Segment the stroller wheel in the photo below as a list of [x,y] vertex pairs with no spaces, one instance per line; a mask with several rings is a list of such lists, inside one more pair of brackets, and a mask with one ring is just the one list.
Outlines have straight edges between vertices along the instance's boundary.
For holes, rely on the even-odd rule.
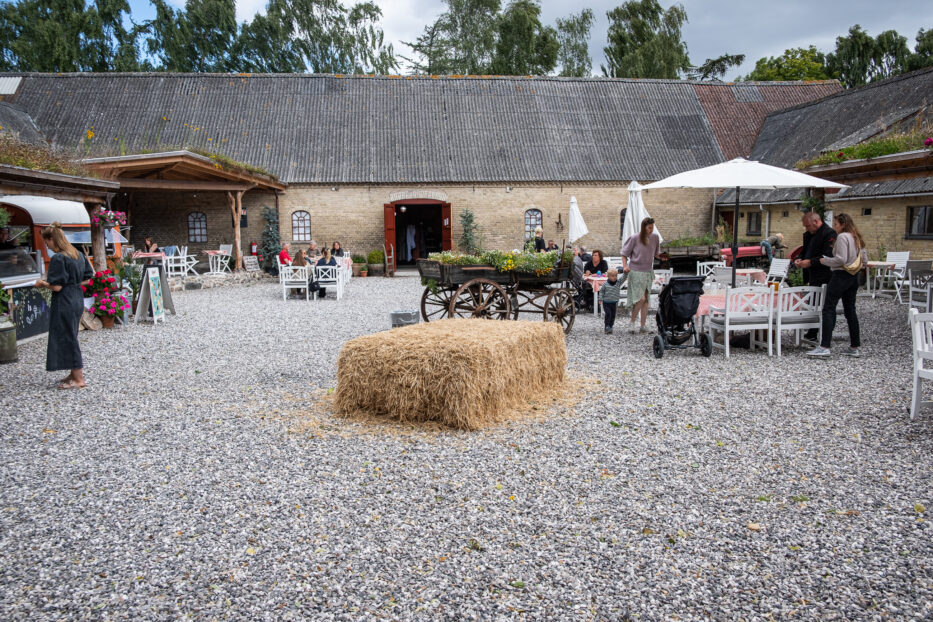
[[659,359],[663,357],[665,348],[663,337],[660,335],[656,335],[653,341],[653,351],[655,358]]
[[705,333],[700,335],[700,348],[701,352],[704,357],[710,357],[712,352],[712,344],[710,338],[708,334]]

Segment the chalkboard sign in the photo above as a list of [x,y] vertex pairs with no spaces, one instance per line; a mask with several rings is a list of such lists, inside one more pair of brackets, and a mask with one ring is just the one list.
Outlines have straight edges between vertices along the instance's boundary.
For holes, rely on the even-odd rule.
[[253,255],[245,255],[243,258],[245,270],[248,272],[256,272],[260,271],[260,268],[257,257]]
[[16,336],[17,340],[28,338],[48,332],[50,323],[51,291],[39,288],[31,287],[14,288],[10,289],[11,297],[11,302],[14,307],[13,314],[16,327]]

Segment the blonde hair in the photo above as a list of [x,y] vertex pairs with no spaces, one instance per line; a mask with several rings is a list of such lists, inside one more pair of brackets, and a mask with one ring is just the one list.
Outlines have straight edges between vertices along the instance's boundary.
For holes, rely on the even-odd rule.
[[538,236],[539,234],[543,235],[543,229],[541,226],[537,226],[534,231],[535,235]]
[[329,262],[331,258],[332,252],[331,254],[331,249],[325,248],[322,254],[325,262]]
[[79,253],[75,247],[67,240],[61,227],[60,222],[56,221],[44,228],[41,233],[43,239],[52,241],[56,248],[58,253],[66,255],[72,259],[78,259]]
[[607,277],[611,277],[615,276],[616,277],[618,276],[618,272],[617,268],[610,268],[607,272]]

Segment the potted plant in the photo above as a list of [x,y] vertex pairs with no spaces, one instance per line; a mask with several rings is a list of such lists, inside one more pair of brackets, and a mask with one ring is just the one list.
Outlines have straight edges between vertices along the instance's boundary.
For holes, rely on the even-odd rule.
[[364,264],[361,265],[360,270],[359,276],[364,278],[368,276],[368,265],[364,263]]
[[130,303],[123,294],[113,293],[96,295],[91,309],[95,315],[100,319],[104,328],[111,328],[114,326],[115,318],[124,316],[124,312],[130,308]]
[[373,250],[367,255],[369,271],[375,276],[380,276],[384,274],[385,266],[385,256],[383,250]]
[[360,276],[363,269],[367,267],[366,264],[366,257],[361,255],[355,254],[352,257],[352,272],[353,276]]
[[10,294],[3,286],[2,282],[0,282],[0,364],[17,362],[18,356],[15,325],[9,315],[10,307]]

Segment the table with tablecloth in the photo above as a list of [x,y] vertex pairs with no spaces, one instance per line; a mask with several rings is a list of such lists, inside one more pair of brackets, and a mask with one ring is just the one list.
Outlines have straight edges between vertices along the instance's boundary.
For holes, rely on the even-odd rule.
[[593,313],[598,315],[598,293],[602,286],[608,279],[608,277],[603,275],[595,275],[591,274],[583,279],[591,285],[593,293]]

